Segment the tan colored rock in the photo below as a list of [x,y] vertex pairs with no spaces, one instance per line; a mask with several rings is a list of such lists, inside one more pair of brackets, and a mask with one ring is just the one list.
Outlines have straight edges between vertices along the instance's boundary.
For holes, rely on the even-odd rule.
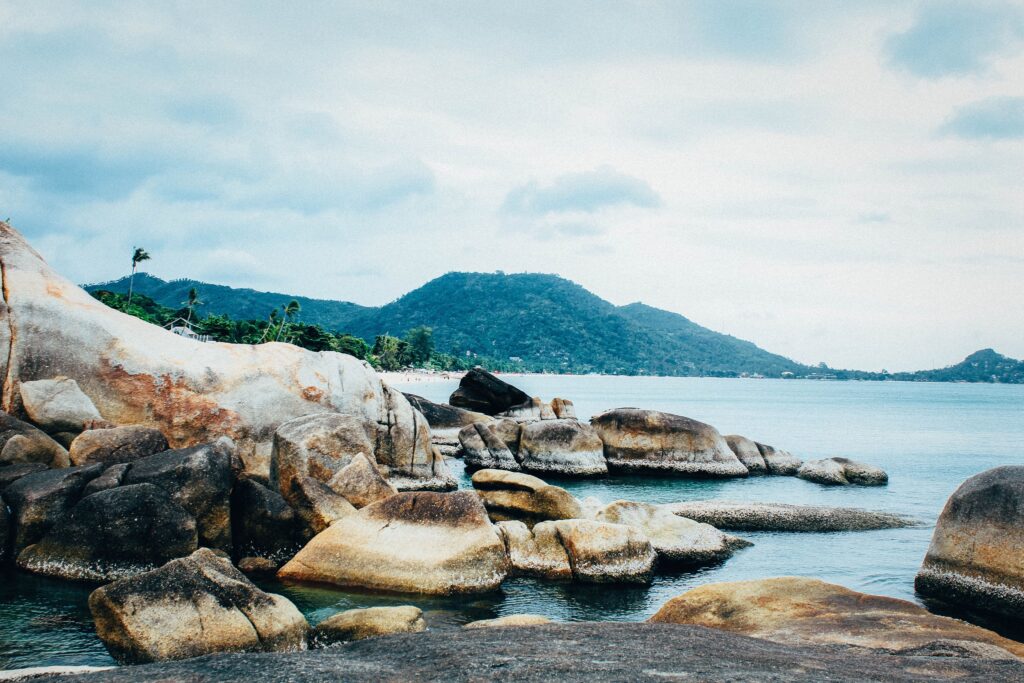
[[802,464],[802,460],[786,451],[761,443],[757,443],[758,450],[761,454],[766,466],[768,474],[774,475],[789,476],[796,475]]
[[551,402],[551,408],[557,418],[562,419],[576,418],[577,417],[573,402],[570,400],[555,397]]
[[745,437],[738,435],[726,435],[725,438],[727,444],[740,461],[747,469],[750,474],[767,474],[767,467],[763,458],[755,442]]
[[586,520],[573,519],[551,522],[569,558],[574,580],[582,582],[613,583],[649,583],[652,577],[656,554],[645,534],[638,529],[629,526]]
[[[463,459],[469,469],[479,468],[517,471],[521,469],[512,449],[503,437],[508,435],[509,429],[503,425],[499,430],[499,425],[494,423],[475,423],[461,429],[459,433],[459,439],[463,452]],[[510,423],[515,424],[512,420],[502,420],[500,424]],[[513,448],[518,448],[518,437]]]
[[576,499],[567,490],[548,484],[535,476],[493,469],[475,471],[472,478],[473,485],[493,519],[519,519],[532,523],[547,520],[582,518],[582,509]]
[[87,428],[89,423],[103,419],[92,402],[81,390],[75,381],[66,377],[53,378],[22,383],[19,388],[23,406],[31,421],[48,432],[79,432]]
[[269,343],[254,346],[195,341],[106,307],[74,284],[56,274],[12,227],[0,222],[0,264],[3,268],[6,297],[0,315],[0,373],[7,378],[0,396],[0,408],[18,414],[22,409],[20,383],[60,376],[72,377],[105,418],[117,424],[138,424],[157,428],[175,448],[210,442],[225,434],[235,440],[248,471],[267,475],[274,431],[286,421],[312,413],[345,412],[372,426],[378,437],[373,455],[395,486],[438,485],[448,472],[429,446],[429,429],[400,393],[387,388],[368,364],[342,353],[311,352],[289,344]]
[[95,463],[114,464],[129,462],[165,451],[169,449],[168,441],[159,430],[140,425],[132,425],[103,429],[85,430],[75,438],[71,445],[69,457],[73,465],[86,465]]
[[551,522],[543,522],[534,526],[532,530],[520,521],[503,521],[495,524],[504,542],[511,565],[513,575],[532,576],[550,580],[571,581],[573,577],[568,555],[560,540],[557,530]]
[[99,637],[116,660],[123,663],[138,663],[188,658],[216,652],[305,650],[308,624],[297,608],[284,597],[262,592],[228,561],[208,549],[201,548],[188,557],[174,560],[157,569],[99,587],[89,596],[89,604]]
[[817,644],[854,646],[909,654],[953,648],[1003,657],[1024,655],[1024,645],[1001,637],[992,632],[955,619],[935,615],[912,603],[887,597],[864,594],[811,578],[782,577],[758,580],[703,585],[669,601],[649,620],[658,623],[693,624],[726,630],[781,643],[797,645]]
[[348,500],[357,509],[391,496],[396,494],[397,490],[381,475],[376,466],[361,453],[353,457],[351,461],[330,479],[327,486]]
[[321,622],[314,628],[312,640],[316,646],[321,647],[337,643],[353,641],[397,633],[415,633],[425,631],[426,625],[422,617],[422,611],[414,606],[397,606],[393,607],[377,607],[347,610],[334,615]]
[[304,477],[292,481],[290,490],[292,505],[305,527],[305,536],[309,538],[323,531],[337,520],[355,513],[356,509],[346,498],[312,477]]
[[[37,463],[53,468],[64,468],[69,466],[70,462],[67,450],[52,438],[37,428],[6,413],[0,411],[0,466]],[[0,343],[2,343],[3,327],[2,320],[0,320]]]
[[557,419],[553,418],[527,424],[522,427],[516,458],[523,469],[530,472],[578,476],[585,476],[607,474],[608,469],[604,456],[604,445],[597,433],[593,428],[574,419]]
[[516,627],[542,625],[552,623],[551,619],[541,615],[531,614],[515,614],[493,619],[481,620],[470,622],[463,626],[468,629],[487,628]]
[[595,515],[596,521],[627,525],[639,529],[647,536],[655,550],[664,560],[684,564],[700,564],[724,560],[732,555],[735,545],[733,539],[712,526],[679,516],[662,507],[650,504],[619,500],[606,506]]
[[632,472],[659,472],[682,475],[724,477],[747,476],[748,470],[735,456],[722,436],[711,426],[688,418],[657,411],[628,408],[620,408],[603,413],[592,418],[591,422],[604,444],[604,452],[609,470]]
[[400,493],[373,504],[335,522],[311,541],[279,571],[279,577],[286,580],[309,581],[395,592],[445,594],[484,592],[497,588],[507,574],[508,564],[504,546],[477,495],[469,490],[445,494],[429,492]]
[[550,404],[545,402],[541,401],[540,408],[540,420],[553,420],[558,418],[554,411]]
[[798,470],[796,477],[824,485],[885,485],[888,481],[888,475],[879,468],[842,457],[833,457],[820,460],[803,463]]

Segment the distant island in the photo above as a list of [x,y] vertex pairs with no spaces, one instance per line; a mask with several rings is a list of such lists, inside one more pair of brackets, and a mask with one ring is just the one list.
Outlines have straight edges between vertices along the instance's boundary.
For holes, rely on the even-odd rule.
[[[746,341],[702,327],[681,315],[638,303],[617,307],[569,280],[554,275],[450,272],[382,307],[369,307],[347,302],[238,288],[187,279],[168,281],[140,272],[134,279],[134,300],[128,312],[161,325],[185,316],[198,332],[218,340],[251,343],[284,339],[314,350],[338,350],[367,359],[385,370],[410,365],[456,370],[481,365],[491,370],[582,374],[802,378],[829,380],[875,380],[1024,383],[1024,362],[1003,356],[991,349],[978,350],[959,363],[942,369],[895,373],[859,371],[801,364]],[[84,287],[107,305],[125,310],[130,277]],[[193,289],[199,299],[194,307],[187,304]]]

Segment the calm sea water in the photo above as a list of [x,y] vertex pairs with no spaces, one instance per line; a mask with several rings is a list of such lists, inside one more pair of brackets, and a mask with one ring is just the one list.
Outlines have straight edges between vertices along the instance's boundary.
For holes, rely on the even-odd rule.
[[[581,419],[613,407],[643,407],[681,414],[715,425],[722,433],[738,433],[789,450],[805,459],[841,455],[878,465],[890,472],[890,485],[879,488],[829,488],[787,477],[763,477],[726,481],[623,477],[581,481],[554,481],[581,497],[594,496],[607,502],[622,498],[656,503],[715,498],[863,507],[912,515],[925,523],[918,528],[829,534],[740,533],[755,544],[722,564],[698,571],[659,575],[650,587],[572,586],[522,579],[507,580],[499,594],[455,600],[385,596],[263,582],[264,588],[287,595],[315,623],[340,610],[376,605],[414,604],[423,608],[430,628],[452,628],[472,620],[523,612],[543,614],[557,620],[643,620],[670,598],[703,583],[785,575],[814,576],[861,591],[914,600],[913,579],[928,546],[934,522],[947,498],[965,478],[1000,464],[1024,464],[1024,386],[672,378],[631,378],[531,376],[512,380],[531,395],[572,398]],[[0,668],[60,664],[108,664],[112,662],[94,633],[86,602],[90,587],[12,573],[0,573]],[[399,384],[400,389],[444,402],[457,382]],[[451,461],[468,486],[460,461]]]

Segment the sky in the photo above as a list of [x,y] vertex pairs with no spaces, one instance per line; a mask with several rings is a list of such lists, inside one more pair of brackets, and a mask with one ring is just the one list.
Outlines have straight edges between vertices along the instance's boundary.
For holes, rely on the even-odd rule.
[[519,2],[127,3],[0,0],[0,210],[63,275],[85,284],[127,275],[133,246],[144,246],[153,256],[143,269],[162,278],[191,277],[224,284],[381,305],[451,270],[556,273],[619,305],[641,300],[803,362],[872,370],[911,370],[949,365],[984,346],[1024,359],[1024,2],[867,1]]

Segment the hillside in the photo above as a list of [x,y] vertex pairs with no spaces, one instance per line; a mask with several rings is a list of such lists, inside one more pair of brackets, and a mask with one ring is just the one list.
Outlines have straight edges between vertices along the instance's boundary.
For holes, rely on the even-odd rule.
[[916,381],[946,381],[1014,383],[1015,384],[1024,383],[1024,361],[1016,360],[998,353],[992,349],[984,349],[973,353],[957,364],[945,368],[908,373],[895,373],[893,379]]

